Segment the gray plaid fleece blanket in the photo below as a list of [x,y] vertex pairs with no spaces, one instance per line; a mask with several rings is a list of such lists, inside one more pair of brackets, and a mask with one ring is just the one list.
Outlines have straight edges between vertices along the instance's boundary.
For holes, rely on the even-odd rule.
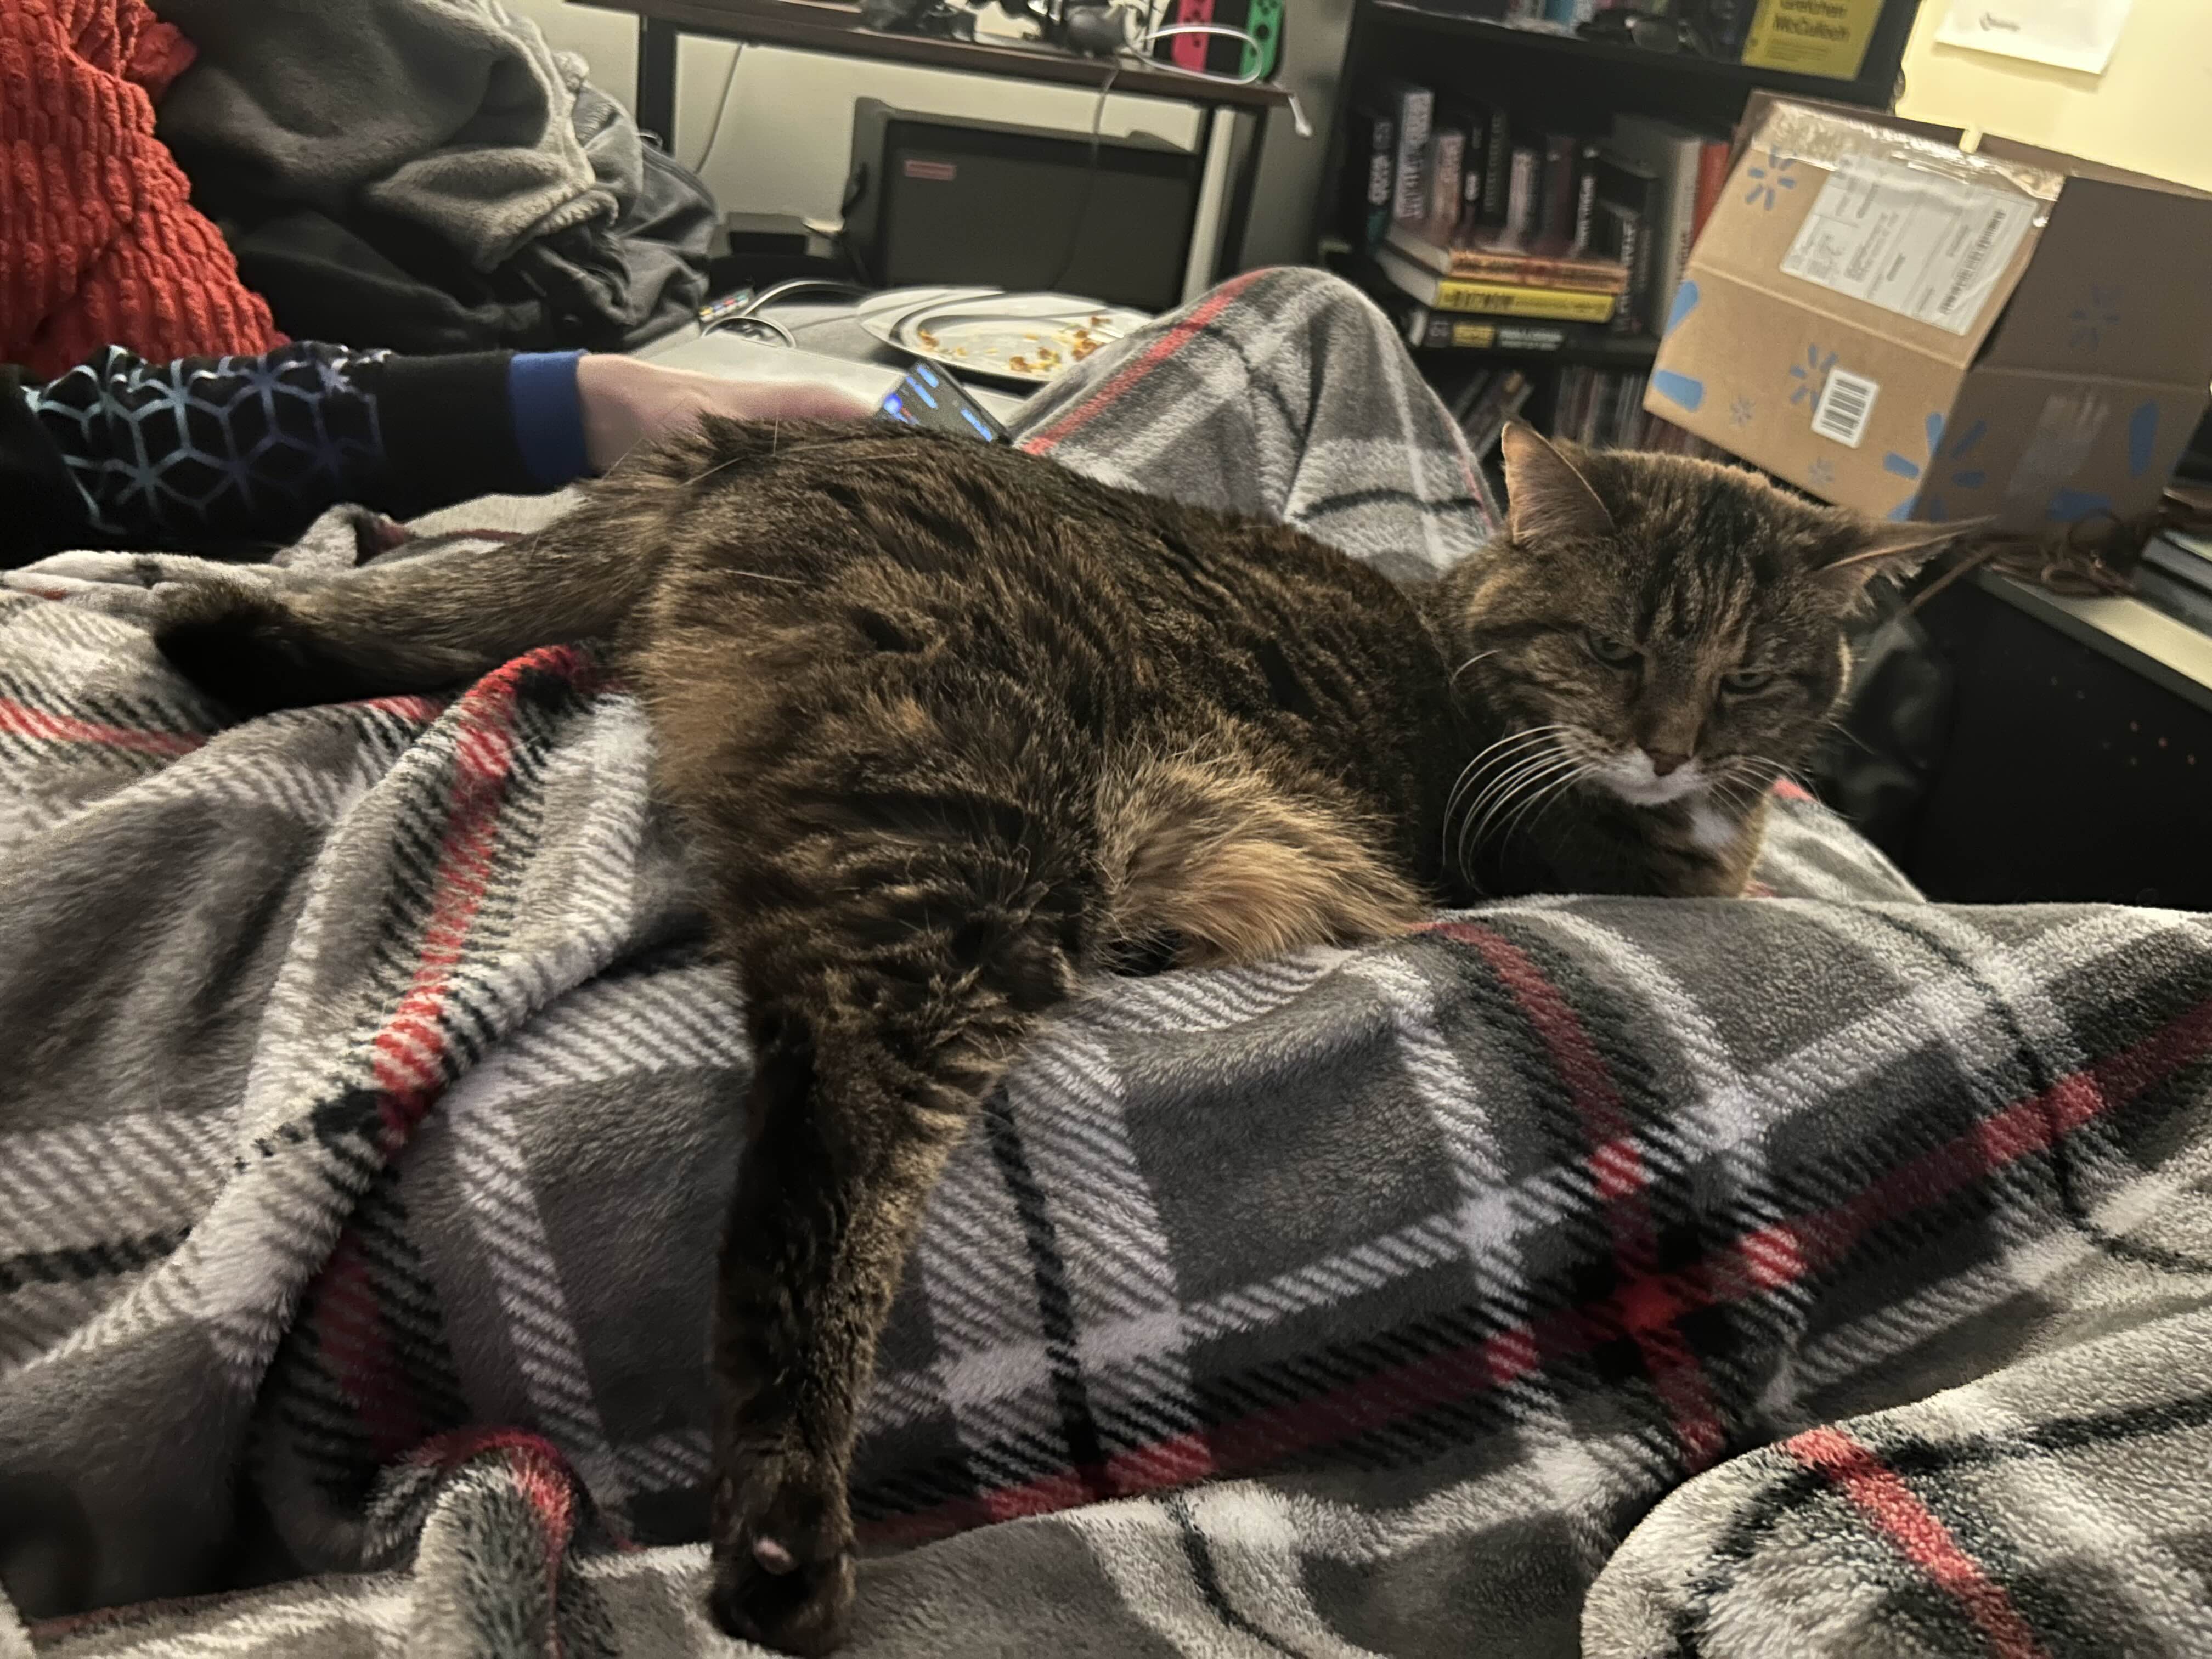
[[[988,1109],[933,1200],[872,1395],[855,1504],[869,1541],[854,1652],[863,1656],[1096,1655],[2180,1655],[2212,1653],[2212,923],[2148,910],[1932,907],[1817,805],[1784,799],[1758,898],[1722,903],[1562,899],[1498,904],[1369,950],[1102,986],[1060,1019]],[[665,1655],[737,1651],[704,1619],[705,1323],[714,1225],[738,1152],[727,1103],[746,1063],[725,981],[704,957],[682,852],[650,804],[640,710],[585,650],[541,649],[445,701],[403,696],[224,725],[158,661],[136,612],[166,558],[67,554],[0,592],[0,1655]],[[1090,364],[1030,415],[1024,441],[1090,470],[1294,517],[1358,552],[1442,562],[1484,529],[1480,486],[1379,318],[1329,282],[1281,273],[1244,279]],[[489,501],[414,532],[335,513],[266,579],[382,555],[459,558],[544,507]]]

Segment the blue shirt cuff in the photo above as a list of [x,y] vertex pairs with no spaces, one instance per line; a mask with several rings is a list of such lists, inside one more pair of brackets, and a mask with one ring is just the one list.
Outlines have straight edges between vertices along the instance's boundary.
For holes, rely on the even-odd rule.
[[515,441],[525,465],[541,489],[556,489],[586,474],[587,465],[577,376],[581,351],[558,353],[518,353],[511,359],[508,384]]

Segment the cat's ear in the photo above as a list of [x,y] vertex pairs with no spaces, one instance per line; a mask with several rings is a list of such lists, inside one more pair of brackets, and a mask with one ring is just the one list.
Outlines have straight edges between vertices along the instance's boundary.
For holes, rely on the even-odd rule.
[[1816,573],[1824,582],[1856,595],[1877,575],[1907,577],[1950,544],[1984,532],[1993,521],[1986,519],[1941,523],[1873,521],[1853,514],[1846,533],[1832,550],[1832,556]]
[[1500,440],[1508,498],[1508,531],[1514,541],[1535,543],[1611,535],[1616,529],[1610,514],[1589,482],[1565,454],[1528,425],[1516,422],[1505,425]]

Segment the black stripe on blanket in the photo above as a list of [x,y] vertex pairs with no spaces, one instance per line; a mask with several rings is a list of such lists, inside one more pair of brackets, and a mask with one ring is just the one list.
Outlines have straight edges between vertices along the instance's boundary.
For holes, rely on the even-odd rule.
[[30,1285],[81,1283],[98,1278],[123,1275],[142,1268],[173,1253],[190,1234],[190,1226],[61,1249],[27,1251],[0,1258],[0,1294],[11,1293]]
[[1109,1495],[1103,1480],[1105,1456],[1098,1426],[1091,1408],[1078,1349],[1078,1327],[1054,1224],[1045,1195],[1030,1165],[1008,1103],[1002,1091],[988,1102],[982,1115],[992,1153],[1017,1207],[1029,1250],[1052,1388],[1073,1467],[1093,1501]]

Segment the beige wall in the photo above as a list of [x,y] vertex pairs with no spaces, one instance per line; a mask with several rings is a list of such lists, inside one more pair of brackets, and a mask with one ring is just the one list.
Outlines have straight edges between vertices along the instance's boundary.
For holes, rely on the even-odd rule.
[[1936,33],[1949,9],[1949,0],[1924,0],[1903,64],[1907,86],[1899,112],[1910,117],[1988,131],[2212,190],[2212,0],[2137,0],[2105,75],[2090,76],[1935,42]]

